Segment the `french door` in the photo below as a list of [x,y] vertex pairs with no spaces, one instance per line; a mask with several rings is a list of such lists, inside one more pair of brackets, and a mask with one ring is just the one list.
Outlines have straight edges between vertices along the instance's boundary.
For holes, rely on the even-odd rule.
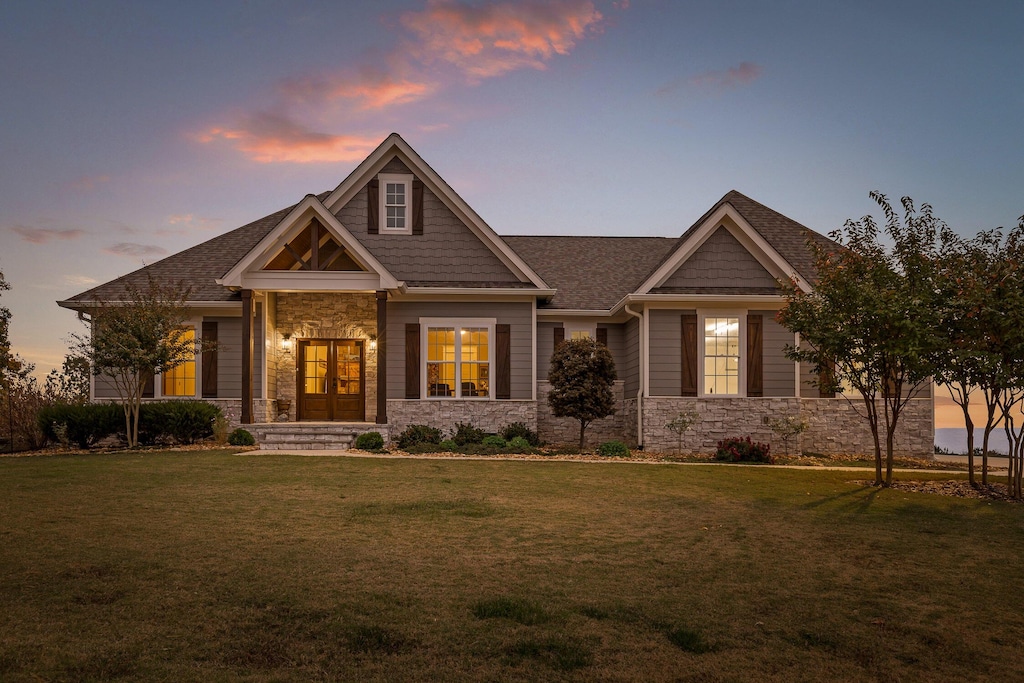
[[310,339],[298,342],[297,392],[298,400],[297,419],[311,421],[365,421],[365,364],[363,340]]

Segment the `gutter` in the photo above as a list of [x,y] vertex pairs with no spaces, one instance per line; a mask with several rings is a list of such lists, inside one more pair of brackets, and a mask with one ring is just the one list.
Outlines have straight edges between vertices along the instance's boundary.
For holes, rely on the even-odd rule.
[[631,316],[637,318],[639,323],[638,326],[639,368],[640,372],[639,385],[637,393],[637,442],[638,448],[642,449],[643,445],[643,403],[645,382],[644,379],[644,369],[646,365],[646,341],[644,337],[644,317],[642,313],[638,313],[630,309],[630,304],[626,303],[623,307],[624,311]]

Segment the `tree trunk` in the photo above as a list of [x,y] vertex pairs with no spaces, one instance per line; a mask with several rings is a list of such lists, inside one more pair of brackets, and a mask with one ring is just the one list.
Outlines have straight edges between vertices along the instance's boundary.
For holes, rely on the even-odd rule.
[[977,484],[975,474],[974,447],[974,425],[969,413],[969,406],[966,401],[962,406],[965,418],[965,423],[967,431],[967,443],[969,474],[969,481],[972,487],[976,487]]

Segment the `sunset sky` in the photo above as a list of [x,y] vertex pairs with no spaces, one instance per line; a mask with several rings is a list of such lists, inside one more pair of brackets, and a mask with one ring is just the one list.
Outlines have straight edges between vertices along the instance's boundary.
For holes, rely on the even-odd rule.
[[391,131],[399,132],[500,234],[678,235],[731,188],[739,191],[823,233],[877,209],[867,196],[870,189],[932,203],[937,214],[963,233],[1015,223],[1024,210],[1024,2],[684,2],[649,0],[282,2],[46,2],[7,0],[0,7],[0,268],[13,288],[0,299],[12,312],[13,348],[44,373],[62,361],[67,334],[81,330],[74,314],[53,303],[338,184]]

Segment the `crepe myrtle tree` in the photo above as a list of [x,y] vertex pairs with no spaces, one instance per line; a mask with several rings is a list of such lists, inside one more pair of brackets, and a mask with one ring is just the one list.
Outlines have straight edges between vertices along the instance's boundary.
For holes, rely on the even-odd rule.
[[786,303],[777,316],[780,323],[800,335],[800,347],[787,347],[788,358],[812,364],[821,387],[832,393],[846,386],[860,395],[864,419],[868,422],[874,443],[875,485],[891,486],[895,436],[899,421],[910,400],[928,385],[939,340],[936,330],[939,299],[933,283],[938,239],[943,226],[926,203],[918,211],[909,197],[902,198],[903,220],[884,195],[874,191],[869,195],[885,213],[884,229],[871,216],[845,222],[844,228],[829,235],[836,243],[832,248],[812,243],[818,280],[811,292],[804,291],[792,281],[785,286]]
[[595,420],[615,414],[615,401],[612,389],[617,378],[614,362],[607,346],[589,338],[565,340],[558,344],[552,356],[549,372],[551,390],[547,399],[555,416],[574,418],[580,422],[579,449],[583,450],[585,446],[585,429]]
[[164,373],[195,358],[198,353],[212,348],[212,344],[189,335],[185,325],[188,314],[186,305],[191,292],[183,283],[163,284],[150,277],[143,287],[128,283],[121,299],[113,301],[99,300],[91,311],[90,333],[74,337],[76,353],[89,359],[93,376],[102,376],[114,386],[124,410],[128,447],[135,447],[138,443],[139,412],[144,389],[154,375]]

